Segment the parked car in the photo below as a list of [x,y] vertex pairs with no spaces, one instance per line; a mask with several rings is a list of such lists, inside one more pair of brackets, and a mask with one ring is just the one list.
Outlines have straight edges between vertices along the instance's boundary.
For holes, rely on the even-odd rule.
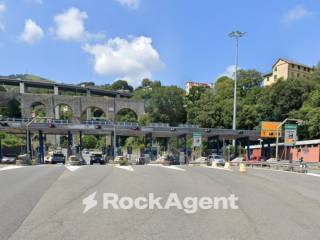
[[223,166],[225,165],[225,161],[221,155],[219,155],[213,154],[215,155],[210,155],[208,158],[208,164],[211,165],[212,165],[213,162],[217,163],[217,165]]
[[103,156],[101,152],[92,152],[90,156],[90,165],[93,165],[95,163],[103,165],[106,164],[105,159],[104,160]]
[[11,156],[7,155],[9,156],[3,156],[1,160],[1,163],[8,164],[15,164],[16,162],[16,156]]

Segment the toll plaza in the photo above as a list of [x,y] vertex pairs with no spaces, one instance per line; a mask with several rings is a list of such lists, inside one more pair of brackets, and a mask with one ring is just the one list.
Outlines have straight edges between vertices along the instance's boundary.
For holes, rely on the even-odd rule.
[[116,150],[119,146],[119,137],[123,136],[130,137],[144,137],[145,141],[145,152],[149,154],[151,152],[152,142],[154,138],[160,138],[169,143],[170,139],[175,138],[180,142],[183,147],[179,151],[184,153],[184,159],[183,163],[187,163],[187,138],[197,133],[215,143],[213,147],[216,149],[216,153],[220,153],[222,144],[226,141],[236,140],[236,145],[247,146],[248,150],[247,153],[250,157],[250,145],[258,142],[260,135],[259,131],[222,129],[204,128],[200,128],[194,125],[181,124],[177,126],[173,126],[163,123],[152,123],[145,126],[141,126],[137,123],[126,123],[124,122],[114,123],[110,121],[95,120],[85,121],[79,124],[70,123],[66,120],[46,119],[25,119],[2,119],[0,122],[0,131],[13,134],[21,134],[26,136],[26,145],[29,149],[24,152],[32,152],[31,136],[37,135],[38,145],[38,162],[43,164],[45,153],[45,142],[49,135],[63,135],[67,136],[67,148],[68,156],[71,154],[74,143],[73,135],[78,135],[80,139],[78,147],[78,152],[83,149],[82,135],[93,135],[108,136],[112,139],[109,148],[109,154],[113,154],[114,158],[117,154]]

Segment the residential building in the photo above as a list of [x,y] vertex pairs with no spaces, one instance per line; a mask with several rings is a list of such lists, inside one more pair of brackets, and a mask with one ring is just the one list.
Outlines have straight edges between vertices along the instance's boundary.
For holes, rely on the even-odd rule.
[[268,86],[271,85],[281,78],[285,80],[289,78],[295,78],[304,77],[313,72],[313,68],[309,66],[293,61],[280,58],[276,62],[272,67],[272,72],[265,75],[264,76],[264,86]]
[[211,85],[207,83],[191,82],[187,82],[186,87],[186,93],[189,94],[190,90],[194,87],[201,87],[208,88],[212,88],[212,85]]

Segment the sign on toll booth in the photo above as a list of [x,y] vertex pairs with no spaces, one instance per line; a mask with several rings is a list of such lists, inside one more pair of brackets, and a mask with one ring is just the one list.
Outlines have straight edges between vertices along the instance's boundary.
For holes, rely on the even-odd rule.
[[195,147],[199,147],[201,146],[201,142],[202,134],[201,132],[194,132],[193,135],[193,145],[191,146]]
[[291,146],[295,145],[295,144],[297,140],[297,125],[295,124],[286,124],[284,128],[285,132],[285,140],[284,142],[286,146]]
[[[281,122],[272,122],[264,121],[263,123],[262,121],[261,132],[261,137],[264,138],[277,138],[277,130],[278,128],[281,124]],[[279,131],[279,137],[283,136],[282,135],[282,128],[280,128]]]

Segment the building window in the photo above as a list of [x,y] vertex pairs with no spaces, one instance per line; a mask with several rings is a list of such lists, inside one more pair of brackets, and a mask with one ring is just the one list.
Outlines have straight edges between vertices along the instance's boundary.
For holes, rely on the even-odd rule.
[[304,67],[304,71],[307,71],[307,69],[308,68]]
[[298,66],[298,70],[300,70],[300,66]]
[[268,76],[267,79],[268,82],[270,80]]
[[292,66],[290,67],[295,68],[295,65],[293,64],[290,65]]
[[274,75],[274,80],[277,80],[277,75]]
[[277,71],[277,67],[276,66],[274,71]]

